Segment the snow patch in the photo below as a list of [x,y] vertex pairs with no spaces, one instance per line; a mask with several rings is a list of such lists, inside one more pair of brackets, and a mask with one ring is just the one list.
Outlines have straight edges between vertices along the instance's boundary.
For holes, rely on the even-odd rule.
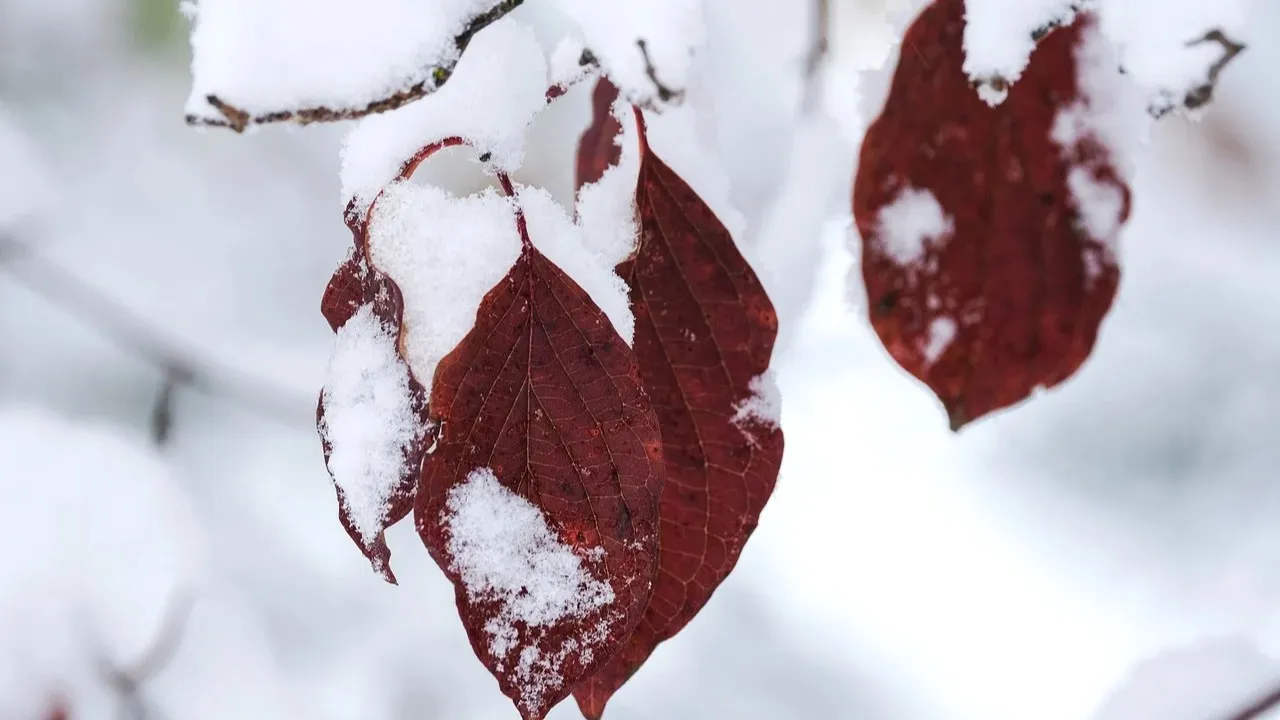
[[[628,255],[634,239],[628,244],[625,238],[631,231],[624,227],[595,238],[596,242],[589,242],[583,228],[572,221],[562,206],[544,189],[522,186],[517,189],[517,198],[525,216],[530,239],[537,248],[584,289],[607,316],[618,333],[629,346],[633,343],[635,319],[630,307],[629,290],[625,283],[613,270],[614,266]],[[593,224],[592,229],[601,230]]]
[[211,94],[254,115],[284,109],[311,107],[361,107],[424,80],[430,83],[429,70],[457,58],[455,39],[470,20],[498,5],[500,0],[366,0],[357,4],[346,0],[201,0],[185,6],[194,19],[191,35],[193,85],[187,104],[187,112],[206,117],[220,117],[205,97]]
[[325,410],[321,431],[332,448],[328,464],[336,485],[342,490],[345,509],[349,518],[366,543],[373,543],[386,526],[388,504],[406,469],[406,454],[425,432],[412,401],[409,370],[397,353],[395,329],[387,326],[375,313],[371,305],[365,304],[337,331],[323,394]]
[[[459,575],[470,602],[497,602],[499,611],[484,625],[489,651],[502,667],[514,660],[511,672],[534,704],[539,705],[540,693],[562,680],[561,665],[572,654],[578,654],[584,663],[607,636],[607,619],[579,638],[570,638],[556,647],[532,642],[527,629],[543,628],[571,619],[583,619],[610,606],[616,598],[611,585],[595,578],[584,563],[600,564],[604,559],[603,548],[596,548],[584,558],[560,541],[539,508],[504,486],[490,468],[478,468],[448,492],[442,520],[448,530],[447,550],[451,558],[451,570]],[[526,628],[526,642],[520,647],[521,626]]]
[[401,287],[404,306],[402,340],[403,354],[415,377],[425,388],[429,397],[436,366],[444,356],[451,352],[474,326],[477,310],[485,295],[505,276],[519,256],[521,246],[513,203],[492,187],[479,194],[458,198],[436,187],[397,183],[389,186],[374,207],[368,231],[370,261]]
[[898,264],[903,267],[919,262],[930,245],[939,243],[954,230],[953,220],[946,213],[930,190],[907,187],[900,192],[896,200],[882,208],[878,217],[878,232],[876,238],[880,247]]
[[486,165],[510,172],[522,163],[525,130],[546,103],[547,69],[540,44],[530,28],[509,18],[478,33],[459,62],[452,79],[434,94],[396,110],[366,117],[348,134],[343,144],[341,177],[343,204],[354,197],[360,207],[367,207],[377,193],[397,176],[403,163],[423,147],[451,136],[461,137],[475,147],[476,153],[487,155]]
[[748,385],[751,395],[739,402],[735,409],[733,423],[741,428],[749,424],[758,424],[770,428],[780,427],[781,419],[782,401],[775,374],[771,369],[764,373],[752,379]]
[[936,317],[930,323],[928,330],[928,337],[923,348],[923,353],[926,364],[931,365],[937,361],[955,339],[958,328],[955,320],[948,317]]

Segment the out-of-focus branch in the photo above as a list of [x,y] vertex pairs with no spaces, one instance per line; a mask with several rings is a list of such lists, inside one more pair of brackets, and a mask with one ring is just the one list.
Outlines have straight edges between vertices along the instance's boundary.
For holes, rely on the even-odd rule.
[[141,693],[142,686],[170,663],[184,635],[184,630],[195,601],[195,594],[187,589],[179,592],[171,601],[155,638],[143,655],[130,665],[120,667],[103,658],[99,658],[99,666],[105,681],[114,691],[122,704],[124,717],[130,720],[147,720],[151,715]]
[[810,48],[806,58],[804,74],[804,91],[802,107],[804,113],[809,114],[817,110],[822,91],[823,71],[830,53],[831,17],[831,7],[830,0],[814,0]]
[[420,99],[434,92],[444,85],[452,75],[460,58],[472,40],[480,31],[501,19],[521,5],[525,0],[502,0],[499,4],[473,19],[454,40],[457,50],[453,60],[423,69],[414,77],[406,80],[404,88],[389,95],[360,106],[338,107],[323,106],[278,110],[254,115],[216,95],[207,95],[205,100],[221,114],[222,118],[209,118],[192,115],[186,116],[186,122],[191,125],[228,128],[239,133],[254,125],[290,122],[303,125],[320,122],[332,122],[355,119],[396,109]]
[[1191,47],[1207,43],[1213,43],[1219,45],[1223,52],[1222,56],[1208,68],[1206,82],[1189,91],[1183,101],[1184,106],[1188,109],[1196,109],[1208,103],[1211,99],[1220,75],[1227,65],[1246,49],[1245,45],[1232,40],[1220,29],[1213,29],[1201,37],[1188,42],[1186,46]]
[[147,322],[107,293],[95,288],[58,264],[43,257],[30,246],[13,236],[0,234],[0,269],[41,297],[62,307],[125,350],[160,370],[171,387],[161,392],[152,417],[152,436],[159,442],[166,438],[172,423],[170,408],[173,392],[178,388],[189,388],[227,400],[258,415],[291,426],[303,425],[314,413],[313,400],[296,397],[267,381],[251,377],[211,362],[200,353]]
[[684,89],[673,89],[666,85],[658,79],[655,66],[649,53],[647,42],[643,39],[638,39],[636,43],[644,62],[646,76],[655,87],[658,99],[663,103],[681,102],[685,94]]
[[1280,709],[1280,685],[1277,685],[1264,695],[1229,716],[1226,720],[1260,720],[1268,713],[1274,710]]

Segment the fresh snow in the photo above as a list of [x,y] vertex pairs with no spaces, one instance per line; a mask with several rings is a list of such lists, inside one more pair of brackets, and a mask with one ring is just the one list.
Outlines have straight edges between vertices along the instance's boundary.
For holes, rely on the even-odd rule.
[[1160,3],[1158,12],[1152,12],[1148,4],[1129,0],[966,0],[965,55],[964,72],[978,83],[979,94],[990,104],[999,104],[1008,93],[991,86],[990,79],[1001,78],[1012,84],[1020,77],[1036,45],[1031,33],[1051,23],[1068,21],[1074,14],[1073,7],[1096,10],[1106,37],[1116,47],[1124,49],[1118,59],[1133,80],[1147,89],[1149,100],[1157,107],[1177,106],[1188,91],[1206,81],[1208,68],[1223,52],[1217,44],[1187,45],[1217,27],[1238,41],[1247,39],[1247,6],[1251,0],[1177,0]]
[[404,162],[424,146],[451,136],[461,137],[474,146],[476,155],[488,154],[487,166],[510,172],[518,168],[523,158],[526,128],[544,106],[548,77],[542,49],[530,27],[508,18],[485,29],[474,38],[458,64],[453,78],[434,94],[396,110],[363,118],[345,139],[341,157],[342,203],[354,198],[365,208],[377,193],[395,178]]
[[618,163],[608,168],[598,181],[585,185],[578,190],[576,206],[577,224],[581,227],[584,241],[590,251],[598,254],[604,263],[612,267],[627,259],[635,249],[639,230],[637,221],[635,200],[640,161],[639,134],[636,120],[630,104],[619,96],[611,110],[623,130],[614,138],[621,151]]
[[601,547],[583,557],[559,540],[540,509],[504,486],[488,467],[473,470],[464,481],[449,490],[442,519],[448,530],[447,548],[453,572],[457,573],[471,602],[498,603],[498,611],[485,625],[489,651],[537,703],[538,694],[560,679],[560,666],[572,652],[581,655],[584,663],[604,637],[604,632],[589,632],[576,639],[569,638],[558,647],[548,647],[543,629],[567,620],[583,619],[606,610],[616,599],[611,585],[594,577],[588,565],[601,565],[605,556]]
[[192,87],[186,110],[201,117],[220,117],[204,98],[211,94],[252,114],[308,107],[360,107],[429,78],[431,69],[456,58],[455,38],[470,20],[497,5],[499,0],[364,0],[356,4],[348,0],[199,0],[184,6],[192,16]]
[[943,241],[954,229],[953,221],[945,212],[930,190],[907,187],[902,189],[895,200],[881,209],[878,217],[879,229],[877,239],[881,247],[896,262],[903,267],[919,262],[931,244]]
[[970,78],[978,82],[980,96],[992,106],[1004,101],[1007,91],[995,85],[991,81],[999,79],[1010,85],[1020,77],[1036,44],[1032,37],[1034,31],[1051,23],[1059,23],[1073,16],[1072,0],[966,0],[964,42],[965,59],[963,69]]
[[686,87],[694,55],[705,35],[701,0],[616,0],[609,2],[594,0],[556,0],[555,6],[580,26],[587,47],[591,49],[624,97],[645,105],[659,102],[658,89],[648,76],[644,57],[637,42],[644,42],[655,78],[667,89],[678,93]]
[[782,400],[774,371],[770,370],[752,379],[748,386],[751,394],[736,406],[733,421],[737,426],[753,422],[769,427],[780,427],[782,412]]
[[372,305],[365,304],[337,331],[324,390],[325,414],[321,430],[331,446],[329,469],[342,492],[347,514],[353,525],[367,543],[372,543],[385,528],[388,504],[406,469],[406,453],[422,436],[424,431],[412,401],[409,370],[398,355],[394,328],[388,327],[374,312]]
[[88,699],[101,682],[102,664],[115,666],[144,655],[179,595],[198,596],[205,582],[205,548],[197,519],[165,462],[137,439],[114,429],[72,422],[36,407],[8,406],[0,409],[0,496],[0,546],[7,551],[0,554],[0,638],[0,718],[42,717],[55,692],[64,692],[77,701]]
[[[1129,77],[1118,72],[1119,59],[1111,44],[1097,27],[1090,27],[1083,34],[1077,51],[1080,100],[1058,111],[1050,135],[1068,159],[1078,156],[1081,143],[1100,143],[1106,150],[1111,164],[1121,180],[1127,183],[1133,179],[1141,150],[1147,139],[1152,125],[1144,94]],[[1067,169],[1067,187],[1085,232],[1113,256],[1117,249],[1124,203],[1123,193],[1114,184],[1100,181],[1092,164],[1073,164]],[[1100,272],[1099,259],[1087,250],[1086,271],[1091,279]]]
[[374,207],[369,227],[369,250],[371,262],[400,286],[404,305],[402,348],[414,376],[429,392],[438,362],[456,347],[475,324],[476,313],[485,294],[503,278],[518,258],[521,247],[513,203],[493,188],[465,197],[456,197],[438,188],[398,182],[388,187]]
[[535,247],[580,285],[608,317],[616,331],[629,346],[633,342],[635,319],[630,307],[629,289],[612,268],[626,256],[625,229],[613,231],[596,243],[589,243],[583,229],[569,218],[564,209],[543,188],[519,187],[516,195],[526,218],[529,235]]
[[931,365],[937,361],[955,339],[957,332],[957,323],[953,318],[942,316],[932,319],[928,329],[928,336],[923,349],[924,356],[926,363]]

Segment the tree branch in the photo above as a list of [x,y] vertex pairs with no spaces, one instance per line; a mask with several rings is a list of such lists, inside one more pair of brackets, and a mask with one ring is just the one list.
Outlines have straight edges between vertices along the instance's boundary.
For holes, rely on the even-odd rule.
[[185,117],[189,125],[228,128],[240,134],[250,126],[275,123],[291,122],[302,125],[320,122],[332,122],[355,119],[396,109],[432,94],[443,86],[452,75],[458,62],[475,35],[523,4],[524,0],[502,0],[499,4],[471,20],[454,40],[456,51],[452,60],[423,69],[417,77],[408,79],[405,88],[361,106],[339,107],[322,106],[279,110],[255,115],[226,101],[217,95],[207,95],[205,100],[221,114],[222,118],[208,118],[190,114]]
[[[139,317],[131,310],[104,292],[93,287],[57,264],[42,257],[27,244],[12,236],[0,235],[0,260],[7,261],[0,268],[37,295],[65,309],[97,330],[120,347],[160,370],[174,387],[190,387],[211,396],[224,398],[259,415],[295,427],[314,413],[312,401],[295,397],[270,383],[209,362],[199,351],[187,347]],[[162,421],[167,427],[152,427],[153,436],[160,440],[168,431],[171,419],[153,417],[152,422]],[[168,410],[168,400],[162,391],[159,401],[165,405],[152,411],[163,416]]]
[[1261,720],[1267,713],[1280,707],[1280,684],[1272,689],[1266,694],[1229,716],[1226,720]]

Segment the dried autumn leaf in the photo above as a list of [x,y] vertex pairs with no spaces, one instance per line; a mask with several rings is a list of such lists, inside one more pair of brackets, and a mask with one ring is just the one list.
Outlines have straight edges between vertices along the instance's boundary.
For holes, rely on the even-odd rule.
[[539,718],[614,654],[639,621],[649,597],[657,553],[657,501],[663,482],[661,439],[654,411],[639,382],[635,356],[588,294],[532,245],[521,215],[522,251],[514,265],[481,302],[473,329],[439,364],[432,384],[431,413],[439,428],[438,445],[426,458],[415,514],[419,531],[433,557],[455,585],[457,606],[474,650],[525,718]]
[[696,192],[648,147],[641,129],[641,165],[636,195],[641,231],[635,254],[616,269],[628,284],[636,323],[634,347],[644,388],[653,402],[661,426],[667,481],[660,500],[660,562],[652,596],[642,621],[621,651],[600,671],[575,689],[574,696],[586,718],[599,719],[609,698],[643,664],[658,644],[674,636],[697,614],[733,568],[775,486],[784,447],[769,368],[778,319],[764,289],[727,230]]
[[965,0],[938,0],[923,11],[904,36],[903,51],[884,110],[865,135],[853,196],[854,217],[863,240],[862,268],[872,325],[895,361],[934,390],[946,409],[953,429],[1020,401],[1039,387],[1052,387],[1074,374],[1092,350],[1100,323],[1112,304],[1119,278],[1115,249],[1116,237],[1130,210],[1130,191],[1117,167],[1114,145],[1094,121],[1116,98],[1091,92],[1098,82],[1115,82],[1116,65],[1098,64],[1092,15],[1080,14],[1071,25],[1047,33],[1003,104],[991,108],[978,97],[962,70]]
[[[338,337],[333,363],[338,364],[317,405],[317,422],[327,466],[334,480],[339,502],[339,518],[345,530],[370,561],[375,571],[394,584],[384,530],[404,518],[412,508],[423,454],[432,439],[424,388],[413,376],[399,352],[403,305],[399,287],[367,261],[365,225],[348,217],[355,241],[353,251],[331,278],[322,300],[322,313]],[[335,440],[342,455],[335,457]]]
[[580,190],[584,185],[598,182],[608,168],[617,164],[621,156],[621,149],[615,140],[622,131],[621,124],[611,110],[618,96],[618,89],[606,78],[601,76],[594,87],[592,97],[592,120],[580,139],[577,151],[575,188]]

